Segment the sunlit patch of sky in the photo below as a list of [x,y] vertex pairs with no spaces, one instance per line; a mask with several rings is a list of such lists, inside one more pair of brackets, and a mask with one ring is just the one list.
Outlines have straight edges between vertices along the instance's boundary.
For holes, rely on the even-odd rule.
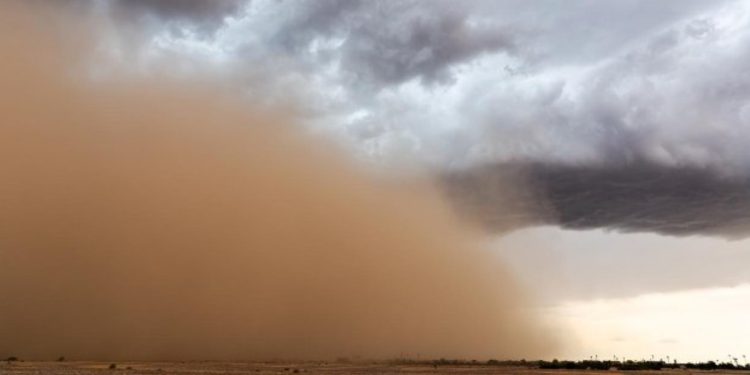
[[747,323],[747,315],[750,310],[750,283],[732,287],[712,288],[663,293],[651,293],[633,297],[569,302],[543,310],[544,315],[553,326],[569,328],[564,334],[571,335],[571,344],[558,354],[561,358],[585,359],[589,358],[631,360],[653,359],[673,362],[704,361],[733,362],[735,358],[739,364],[747,364],[750,353],[750,327]]

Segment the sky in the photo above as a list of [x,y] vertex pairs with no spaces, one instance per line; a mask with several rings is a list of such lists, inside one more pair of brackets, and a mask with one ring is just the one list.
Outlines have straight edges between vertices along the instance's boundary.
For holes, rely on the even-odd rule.
[[727,360],[728,354],[741,359],[750,347],[746,322],[750,299],[750,271],[746,268],[750,258],[750,240],[729,241],[720,238],[700,237],[683,238],[653,234],[626,234],[598,229],[582,231],[567,230],[554,227],[534,227],[520,230],[498,239],[494,246],[510,264],[517,277],[537,293],[540,309],[551,324],[568,328],[568,337],[576,338],[560,353],[560,358],[587,359],[591,356],[608,359],[614,357],[636,359],[663,358],[669,357],[682,361]]
[[717,168],[730,175],[746,171],[749,157],[746,147],[750,109],[747,105],[747,3],[740,1],[617,1],[613,2],[583,1],[467,1],[459,5],[444,1],[431,2],[409,1],[388,2],[336,1],[300,2],[256,0],[251,2],[219,1],[207,5],[200,2],[116,2],[108,6],[118,12],[128,12],[149,40],[139,53],[143,56],[178,54],[215,62],[246,94],[270,100],[283,96],[292,86],[311,121],[351,141],[356,150],[369,157],[423,163],[440,168],[519,159],[587,164],[643,160],[669,166],[686,165]]
[[[140,0],[72,1],[68,3],[100,18],[104,31],[88,72],[94,80],[108,80],[114,70],[140,74],[167,74],[189,81],[209,74],[244,100],[274,108],[291,108],[308,131],[337,140],[356,160],[393,172],[427,171],[441,181],[458,210],[489,228],[491,246],[538,296],[538,308],[552,320],[566,326],[579,345],[562,354],[575,358],[623,356],[630,358],[724,359],[729,354],[750,354],[750,334],[741,328],[750,309],[750,217],[750,35],[750,2],[739,0],[620,0],[606,1],[522,0],[416,1]],[[502,203],[494,181],[512,176],[516,206]],[[508,243],[534,244],[526,249]]]

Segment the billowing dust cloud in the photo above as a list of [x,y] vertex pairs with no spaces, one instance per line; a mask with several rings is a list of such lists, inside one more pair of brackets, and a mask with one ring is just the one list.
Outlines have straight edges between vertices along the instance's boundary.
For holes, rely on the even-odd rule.
[[205,87],[160,82],[92,85],[72,72],[84,52],[52,35],[67,22],[47,11],[15,9],[5,6],[0,17],[0,41],[5,57],[0,64],[0,172],[0,354],[45,359],[61,356],[82,359],[236,359],[364,357],[388,358],[397,356],[499,358],[540,355],[548,348],[545,336],[524,307],[524,297],[501,264],[455,221],[436,193],[427,188],[400,189],[371,177],[323,144],[296,132],[279,116],[253,114],[248,105]]

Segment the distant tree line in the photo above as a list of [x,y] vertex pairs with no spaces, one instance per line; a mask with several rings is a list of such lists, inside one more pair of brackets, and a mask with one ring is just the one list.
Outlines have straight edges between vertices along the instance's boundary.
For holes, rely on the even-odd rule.
[[713,361],[692,363],[694,362],[680,363],[675,361],[671,363],[663,361],[645,360],[638,361],[628,360],[622,361],[600,360],[564,361],[552,360],[554,361],[535,361],[537,368],[546,369],[567,369],[584,370],[588,369],[595,370],[606,370],[614,368],[625,371],[634,370],[688,369],[709,370],[750,370],[750,365],[741,365],[737,363],[725,362],[718,363]]
[[484,361],[440,358],[442,359],[428,361],[422,360],[398,359],[390,362],[394,364],[412,365],[455,366],[492,366],[523,367],[544,369],[577,370],[606,370],[615,369],[625,371],[632,371],[672,369],[717,370],[750,370],[750,365],[746,364],[742,365],[737,362],[717,362],[713,361],[692,363],[666,362],[662,360],[642,360],[638,361],[630,360],[587,360],[575,361],[555,359],[551,361],[539,360],[528,361],[524,360],[492,360]]

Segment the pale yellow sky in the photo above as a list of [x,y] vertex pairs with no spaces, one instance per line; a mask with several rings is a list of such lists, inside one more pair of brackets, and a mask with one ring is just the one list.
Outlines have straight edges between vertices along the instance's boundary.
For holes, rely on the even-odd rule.
[[731,288],[715,288],[677,292],[648,294],[629,298],[605,299],[564,303],[544,310],[544,317],[555,326],[567,327],[569,337],[559,358],[584,359],[597,354],[600,359],[606,358],[649,359],[653,354],[656,359],[686,361],[729,360],[729,355],[738,358],[739,363],[744,364],[747,360],[742,356],[750,354],[750,283]]
[[750,240],[730,241],[720,238],[698,237],[669,237],[651,234],[622,234],[602,230],[572,231],[555,228],[533,228],[519,231],[498,239],[493,245],[535,297],[544,318],[559,334],[565,344],[557,358],[584,359],[594,355],[610,359],[614,356],[632,359],[667,358],[683,361],[728,360],[730,354],[744,363],[743,354],[750,355]]

